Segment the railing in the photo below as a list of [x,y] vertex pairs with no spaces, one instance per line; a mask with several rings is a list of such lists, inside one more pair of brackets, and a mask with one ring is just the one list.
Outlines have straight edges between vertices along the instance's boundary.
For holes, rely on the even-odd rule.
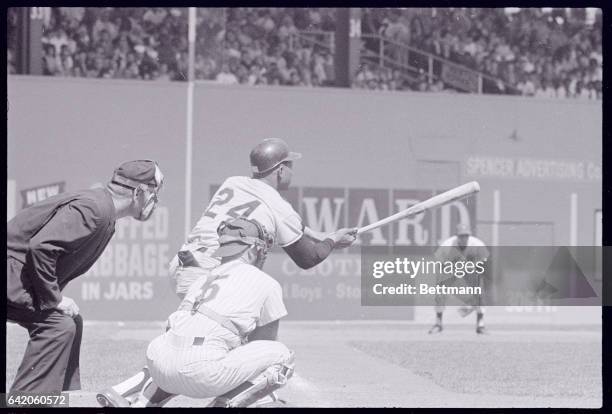
[[489,92],[500,93],[506,92],[515,93],[517,89],[505,81],[450,61],[434,54],[385,38],[379,35],[361,35],[363,44],[362,57],[373,61],[382,67],[396,66],[415,74],[425,73],[429,84],[436,80],[440,80],[460,90],[480,94]]
[[330,50],[328,51],[333,54],[335,45],[335,33],[328,31],[299,31],[293,34],[289,38],[289,46],[290,50],[294,50],[297,42],[304,42],[314,46],[318,46],[324,49]]
[[[400,70],[405,78],[414,81],[418,80],[424,72],[429,85],[439,80],[452,87],[462,91],[481,94],[486,93],[519,93],[515,87],[500,79],[467,67],[436,55],[383,37],[379,35],[366,34],[361,35],[362,45],[361,58],[372,62],[381,67],[387,67]],[[326,31],[300,31],[291,35],[289,39],[289,50],[295,50],[297,42],[311,46],[317,46],[334,54],[335,33]]]

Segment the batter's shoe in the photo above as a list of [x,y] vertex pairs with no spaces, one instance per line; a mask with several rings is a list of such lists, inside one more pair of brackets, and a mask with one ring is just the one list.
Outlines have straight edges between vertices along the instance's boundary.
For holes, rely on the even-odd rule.
[[487,334],[489,333],[487,329],[483,326],[476,328],[476,333],[479,334]]
[[107,388],[101,392],[96,395],[97,402],[103,407],[130,407],[130,402],[125,398],[111,388]]
[[441,333],[443,329],[443,328],[441,324],[436,324],[429,330],[429,334],[434,334]]

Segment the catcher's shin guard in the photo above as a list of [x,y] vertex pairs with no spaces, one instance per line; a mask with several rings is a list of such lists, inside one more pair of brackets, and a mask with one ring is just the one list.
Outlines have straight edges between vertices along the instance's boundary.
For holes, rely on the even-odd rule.
[[210,406],[215,407],[247,407],[284,386],[294,373],[294,354],[292,351],[290,357],[285,363],[280,364],[276,364],[268,368],[255,378],[242,384],[236,388],[217,398],[212,402]]
[[154,407],[162,407],[177,395],[171,394],[162,389],[154,383],[151,377],[144,386],[142,390],[136,399],[130,406],[135,408]]

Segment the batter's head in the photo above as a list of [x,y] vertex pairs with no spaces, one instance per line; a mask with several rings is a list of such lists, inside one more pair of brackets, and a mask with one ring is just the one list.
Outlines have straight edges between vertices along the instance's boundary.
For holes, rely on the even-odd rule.
[[219,238],[220,247],[212,255],[223,258],[226,257],[240,256],[249,249],[254,247],[257,254],[257,260],[253,264],[260,268],[263,266],[267,253],[273,245],[273,238],[267,231],[264,226],[255,220],[244,217],[239,217],[221,223],[217,231]]
[[256,178],[263,177],[272,171],[282,163],[288,161],[293,161],[301,158],[301,153],[291,152],[286,142],[281,139],[273,138],[268,139],[265,139],[254,147],[250,154],[250,160],[253,176]]

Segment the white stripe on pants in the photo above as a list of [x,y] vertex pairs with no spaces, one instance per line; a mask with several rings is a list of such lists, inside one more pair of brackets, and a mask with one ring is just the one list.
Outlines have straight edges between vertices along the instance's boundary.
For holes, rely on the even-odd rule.
[[171,393],[184,395],[194,398],[207,398],[219,396],[235,388],[246,381],[255,377],[272,365],[286,362],[290,356],[290,351],[285,345],[277,341],[259,340],[240,346],[229,351],[218,343],[206,341],[202,346],[190,346],[187,342],[179,347],[175,340],[172,344],[164,336],[160,336],[151,343],[147,351],[147,361],[150,372],[156,384],[166,391]]

